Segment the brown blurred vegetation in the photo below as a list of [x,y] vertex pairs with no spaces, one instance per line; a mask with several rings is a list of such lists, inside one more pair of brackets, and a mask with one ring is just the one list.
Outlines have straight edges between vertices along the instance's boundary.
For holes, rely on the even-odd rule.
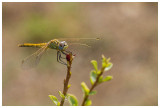
[[[90,87],[89,76],[90,72],[93,68],[90,61],[94,59],[98,61],[100,66],[102,53],[107,57],[110,57],[114,65],[110,71],[105,73],[105,75],[113,75],[114,79],[97,87],[96,89],[98,93],[90,98],[92,101],[93,105],[107,106],[118,105],[142,105],[147,106],[158,105],[158,3],[12,3],[2,2],[2,24],[3,28],[2,37],[2,54],[3,59],[2,64],[3,67],[2,72],[2,84],[3,101],[2,105],[17,105],[15,106],[24,105],[54,105],[47,95],[52,94],[59,98],[58,91],[62,91],[63,87],[63,80],[66,74],[66,67],[56,62],[56,51],[51,50],[45,55],[43,57],[38,67],[32,70],[22,70],[20,66],[22,59],[36,51],[38,49],[26,48],[19,48],[17,45],[24,42],[46,42],[52,39],[60,37],[99,37],[103,39],[96,43],[90,48],[80,48],[79,52],[74,59],[72,69],[72,74],[70,82],[71,86],[68,93],[72,93],[77,96],[80,105],[83,99],[80,83],[84,80]],[[65,105],[69,105],[66,101]]]

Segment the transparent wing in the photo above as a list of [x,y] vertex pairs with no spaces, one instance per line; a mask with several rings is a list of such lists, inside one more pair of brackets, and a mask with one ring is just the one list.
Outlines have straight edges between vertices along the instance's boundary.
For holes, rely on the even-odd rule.
[[44,46],[37,51],[31,55],[27,57],[23,60],[22,61],[22,69],[30,69],[35,67],[36,65],[37,67],[37,63],[38,64],[40,60],[42,55],[45,53],[48,48],[47,46],[48,45]]
[[66,41],[69,46],[72,45],[77,45],[88,46],[86,47],[92,46],[92,44],[101,39],[99,38],[56,38],[60,41]]
[[56,38],[60,41],[66,41],[68,45],[68,49],[67,47],[66,51],[70,51],[74,53],[75,54],[84,53],[82,52],[91,51],[93,48],[94,50],[94,47],[100,42],[98,41],[102,39],[98,38]]

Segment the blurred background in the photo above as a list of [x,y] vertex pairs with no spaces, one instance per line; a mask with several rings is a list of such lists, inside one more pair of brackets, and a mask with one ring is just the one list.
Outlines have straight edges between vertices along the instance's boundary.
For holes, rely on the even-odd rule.
[[[96,87],[97,93],[96,95],[90,97],[93,106],[119,106],[124,105],[152,106],[158,105],[158,3],[105,3],[10,3],[2,2],[2,23],[3,29],[2,36],[2,58],[3,56],[2,65],[2,88],[3,98],[2,105],[7,106],[31,105],[42,106],[50,106],[54,105],[48,96],[51,94],[56,96],[60,100],[58,92],[63,90],[63,81],[66,75],[66,67],[56,61],[56,50],[48,50],[46,54],[42,58],[39,64],[36,68],[29,70],[21,70],[21,62],[25,57],[30,55],[36,51],[36,48],[21,48],[16,45],[29,42],[34,43],[47,42],[55,38],[67,37],[86,38],[90,37],[94,38],[98,37],[102,39],[94,43],[93,41],[92,47],[88,48],[79,46],[73,46],[76,50],[76,56],[73,62],[72,69],[72,75],[70,81],[71,87],[68,92],[74,94],[78,99],[80,106],[82,102],[83,96],[80,84],[83,80],[89,87],[91,86],[89,78],[90,71],[94,68],[89,61],[93,60],[97,60],[99,64],[99,69],[101,66],[101,55],[103,54],[107,57],[111,57],[111,61],[114,65],[112,69],[103,75],[111,75],[115,78],[109,82],[104,83]],[[65,105],[69,105],[66,100]]]

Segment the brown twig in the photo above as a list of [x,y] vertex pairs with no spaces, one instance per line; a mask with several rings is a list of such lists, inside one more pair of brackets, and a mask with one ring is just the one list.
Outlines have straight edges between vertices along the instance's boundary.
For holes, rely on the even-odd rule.
[[[66,55],[67,65],[67,75],[65,80],[64,78],[64,86],[63,91],[63,95],[66,96],[67,92],[69,87],[68,86],[69,80],[71,76],[71,70],[70,72],[71,68],[72,62],[74,55],[73,57],[72,53],[68,53],[70,54]],[[65,99],[66,98],[61,98],[61,101],[60,106],[63,106]]]
[[[94,88],[98,85],[98,81],[100,77],[103,73],[104,72],[104,68],[102,68],[100,73],[97,77],[95,82],[94,83],[91,87],[89,91],[89,93],[93,91]],[[88,93],[86,96],[85,94],[82,104],[82,106],[85,106],[85,102],[86,102],[89,96]]]

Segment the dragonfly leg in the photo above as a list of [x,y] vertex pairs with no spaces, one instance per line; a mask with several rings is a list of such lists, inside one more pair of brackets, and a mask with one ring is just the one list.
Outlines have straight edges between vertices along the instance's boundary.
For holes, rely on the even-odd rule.
[[61,52],[59,55],[59,60],[63,63],[61,64],[68,65],[63,61],[61,60],[62,56],[61,58]]
[[[65,51],[60,51],[65,55],[67,55],[67,52]],[[66,59],[67,58],[61,57],[62,59]]]
[[[65,59],[67,58],[63,57],[62,57],[60,52],[59,51],[60,55],[60,58]],[[63,53],[63,54],[67,55],[64,53]]]
[[73,52],[70,51],[60,51],[64,54],[66,55]]
[[60,59],[62,58],[61,55],[60,51],[57,51],[57,62],[62,63],[60,64],[68,65],[63,61]]
[[57,62],[59,62],[59,51],[57,51]]
[[70,51],[65,51],[68,53],[73,53]]
[[65,57],[61,57],[63,59],[67,59]]

